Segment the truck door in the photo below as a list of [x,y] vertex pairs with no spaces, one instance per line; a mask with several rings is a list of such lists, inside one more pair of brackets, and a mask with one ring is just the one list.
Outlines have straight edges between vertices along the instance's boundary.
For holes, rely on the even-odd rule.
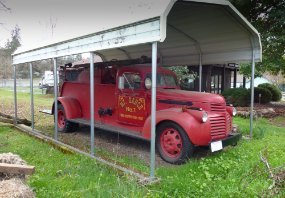
[[123,77],[124,81],[122,89],[119,89],[118,100],[118,121],[122,123],[138,126],[143,126],[145,120],[147,115],[146,106],[146,93],[142,85],[142,80],[140,74],[136,73],[128,72],[124,72],[121,77]]

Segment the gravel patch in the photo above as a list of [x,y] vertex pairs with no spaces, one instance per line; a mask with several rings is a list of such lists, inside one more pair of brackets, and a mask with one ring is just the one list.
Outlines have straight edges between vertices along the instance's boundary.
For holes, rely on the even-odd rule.
[[35,196],[33,192],[21,179],[17,178],[12,178],[12,179],[0,181],[0,198],[34,198]]
[[[26,178],[24,174],[11,174],[1,173],[0,171],[0,198],[34,198],[35,196],[33,192],[25,183],[25,178]],[[27,163],[19,157],[19,156],[12,153],[4,153],[0,154],[0,163],[26,165]]]

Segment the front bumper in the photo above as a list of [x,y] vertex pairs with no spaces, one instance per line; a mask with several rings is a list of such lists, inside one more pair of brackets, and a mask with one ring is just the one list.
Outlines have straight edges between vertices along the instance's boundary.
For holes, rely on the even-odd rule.
[[239,133],[234,133],[230,134],[230,135],[223,139],[222,138],[222,143],[223,147],[225,147],[229,145],[236,145],[237,142],[241,139],[242,135]]
[[213,152],[221,150],[225,147],[230,145],[235,146],[237,143],[241,138],[241,134],[239,133],[233,133],[223,139],[216,141],[211,142],[209,146],[210,146],[211,151]]

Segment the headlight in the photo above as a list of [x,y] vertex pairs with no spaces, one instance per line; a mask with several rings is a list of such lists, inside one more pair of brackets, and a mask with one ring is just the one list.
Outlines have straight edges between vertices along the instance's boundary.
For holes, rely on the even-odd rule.
[[237,113],[237,109],[233,107],[232,115],[235,116],[236,116]]
[[145,81],[145,85],[146,89],[150,89],[152,85],[152,82],[150,78],[146,78]]
[[202,118],[202,122],[205,122],[203,123],[207,122],[208,118],[208,114],[205,112],[203,112]]

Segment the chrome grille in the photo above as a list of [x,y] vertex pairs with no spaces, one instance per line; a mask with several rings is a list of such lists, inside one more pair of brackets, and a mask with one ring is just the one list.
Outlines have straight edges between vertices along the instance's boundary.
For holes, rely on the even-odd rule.
[[225,104],[221,103],[211,103],[211,111],[216,112],[225,112],[226,110]]
[[226,131],[228,127],[228,125],[226,128],[226,121],[225,114],[221,114],[219,115],[215,115],[217,116],[210,117],[211,134],[211,136],[213,140],[225,137],[226,135]]

